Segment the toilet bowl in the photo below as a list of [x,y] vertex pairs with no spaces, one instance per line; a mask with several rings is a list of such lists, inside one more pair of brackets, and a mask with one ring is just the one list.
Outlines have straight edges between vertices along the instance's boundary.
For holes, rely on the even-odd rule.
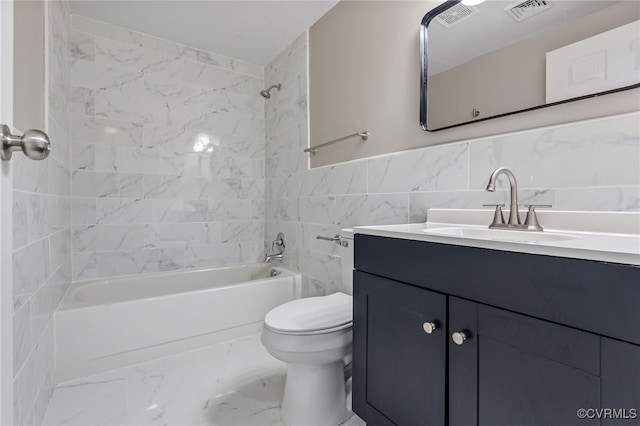
[[353,235],[350,229],[341,231],[341,247],[343,278],[341,291],[325,296],[304,298],[288,302],[273,309],[265,316],[262,338],[263,346],[276,358],[287,363],[287,375],[281,413],[281,418],[287,426],[336,426],[345,421],[352,414],[346,407],[345,374],[345,359],[350,358],[352,346],[352,295],[353,253]]

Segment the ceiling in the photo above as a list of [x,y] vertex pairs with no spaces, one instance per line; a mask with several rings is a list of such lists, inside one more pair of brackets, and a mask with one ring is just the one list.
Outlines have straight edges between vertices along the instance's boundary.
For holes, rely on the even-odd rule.
[[120,26],[157,37],[181,43],[196,48],[221,54],[256,64],[265,65],[273,59],[301,34],[337,3],[339,0],[297,0],[279,1],[257,0],[202,0],[138,1],[118,0],[104,1],[71,0],[71,9],[74,13]]

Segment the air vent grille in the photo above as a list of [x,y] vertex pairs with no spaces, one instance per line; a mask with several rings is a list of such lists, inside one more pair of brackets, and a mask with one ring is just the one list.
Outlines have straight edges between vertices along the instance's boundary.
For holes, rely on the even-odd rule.
[[465,6],[461,3],[459,3],[454,6],[446,10],[439,14],[435,20],[442,25],[447,28],[449,28],[467,18],[477,13],[477,9]]
[[550,7],[548,0],[527,0],[509,8],[505,9],[506,12],[518,21],[522,21],[542,12]]

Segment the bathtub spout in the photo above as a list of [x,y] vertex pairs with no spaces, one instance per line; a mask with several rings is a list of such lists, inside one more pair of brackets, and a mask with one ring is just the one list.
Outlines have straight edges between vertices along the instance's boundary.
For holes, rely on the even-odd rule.
[[279,254],[275,254],[267,255],[265,256],[264,263],[268,263],[272,260],[277,260],[281,262],[283,261],[283,254],[281,253],[277,253]]

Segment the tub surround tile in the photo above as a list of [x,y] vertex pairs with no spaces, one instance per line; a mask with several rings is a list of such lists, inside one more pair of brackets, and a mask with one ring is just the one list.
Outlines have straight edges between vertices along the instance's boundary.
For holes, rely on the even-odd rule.
[[[48,222],[50,217],[48,208],[50,204],[48,202],[49,197],[45,195],[35,194],[29,194],[27,197],[27,202],[26,221],[29,225],[27,231],[28,242],[33,242],[41,239],[47,236],[52,231],[50,231]],[[61,213],[51,209],[51,212]],[[51,208],[56,208],[52,204]]]
[[[15,251],[13,255],[13,273],[14,277],[13,288],[13,296],[33,294],[46,280],[50,273],[48,239],[42,239]],[[33,259],[37,259],[42,260],[34,268]]]
[[54,158],[62,164],[69,170],[71,166],[71,160],[70,155],[71,149],[70,130],[67,116],[63,125],[59,125],[50,115],[47,123],[48,129],[47,134],[49,135],[50,139],[56,142],[55,147],[50,154],[50,158]]
[[261,80],[264,78],[264,69],[262,66],[221,55],[210,52],[200,50],[196,50],[195,60],[201,63],[231,70],[243,74],[249,75]]
[[78,225],[85,224],[97,224],[96,205],[97,199],[92,197],[73,197],[71,200],[71,222]]
[[144,76],[163,77],[169,79],[181,78],[183,74],[184,64],[182,59],[153,50],[135,46],[115,40],[101,37],[97,37],[95,44],[95,61],[100,64],[116,64],[121,67],[130,69],[141,72]]
[[13,168],[13,172],[14,190],[19,190],[32,193],[49,193],[49,161],[34,161],[30,160],[24,156],[16,156],[12,158]]
[[71,257],[71,233],[70,228],[65,228],[50,235],[49,241],[50,257],[50,263],[51,271],[55,271],[67,264]]
[[204,244],[211,244],[221,241],[221,230],[217,223],[186,223],[174,224],[147,224],[144,228],[144,242],[146,247],[185,247],[189,245]]
[[[191,245],[186,247],[185,252],[185,269],[196,269],[245,263],[253,263],[263,258],[262,247],[262,243],[257,241],[250,241],[248,242],[233,242],[202,245]],[[251,262],[244,261],[244,259],[251,259]]]
[[179,57],[187,59],[195,59],[196,53],[196,49],[182,44],[144,34],[142,35],[143,41],[143,47],[175,57]]
[[72,163],[75,170],[93,171],[95,170],[96,156],[96,145],[92,144],[78,143],[74,143],[72,146]]
[[70,75],[70,81],[73,86],[88,88],[95,88],[96,84],[96,76],[99,70],[94,60],[92,59],[84,59],[74,58],[71,60]]
[[73,253],[72,264],[72,271],[73,281],[83,281],[98,278],[98,253],[94,252],[76,252]]
[[128,250],[97,252],[97,262],[98,276],[103,277],[109,277],[121,275],[128,275],[177,270],[185,268],[185,254],[183,249],[177,248],[149,248],[151,249]]
[[104,251],[117,250],[140,249],[145,246],[144,241],[145,229],[145,225],[92,225],[84,226],[74,226],[72,232],[72,243],[75,251]]
[[71,90],[71,102],[69,106],[69,111],[73,113],[77,113],[89,115],[93,115],[95,112],[95,92],[94,90],[81,87],[73,87]]
[[27,244],[28,238],[28,228],[30,224],[27,219],[27,215],[30,208],[29,203],[29,194],[18,191],[13,191],[12,219],[13,226],[12,233],[12,242],[14,249],[20,248]]
[[212,89],[223,89],[250,96],[254,95],[261,90],[262,82],[262,78],[258,78],[214,66],[210,66],[203,63],[184,60],[184,78],[187,83],[196,85]]
[[145,148],[134,148],[114,146],[96,145],[95,150],[95,170],[103,172],[140,173],[147,175],[157,174],[160,175],[182,175],[184,168],[184,162],[185,158],[181,155],[171,152]]
[[153,208],[152,204],[155,200],[142,199],[138,198],[96,198],[96,223],[101,224],[142,224],[146,223]]
[[264,223],[261,221],[241,221],[237,222],[221,222],[217,223],[219,230],[219,234],[220,242],[224,243],[241,242],[259,242],[263,241],[262,233],[263,235]]
[[29,303],[26,303],[18,310],[13,314],[13,348],[14,366],[13,373],[15,377],[24,364],[32,349],[31,318],[31,307]]
[[95,48],[95,37],[92,35],[76,31],[71,31],[70,36],[70,51],[71,57],[75,59],[94,60]]
[[125,197],[135,198],[137,197],[142,198],[143,194],[143,175],[139,174],[125,173],[114,173],[96,172],[79,170],[74,172],[72,178],[73,196],[78,197],[114,197],[118,198]]
[[142,147],[143,135],[143,129],[141,124],[131,121],[112,120],[105,118],[75,114],[71,114],[71,138],[74,143],[79,143],[102,144],[135,147]]

